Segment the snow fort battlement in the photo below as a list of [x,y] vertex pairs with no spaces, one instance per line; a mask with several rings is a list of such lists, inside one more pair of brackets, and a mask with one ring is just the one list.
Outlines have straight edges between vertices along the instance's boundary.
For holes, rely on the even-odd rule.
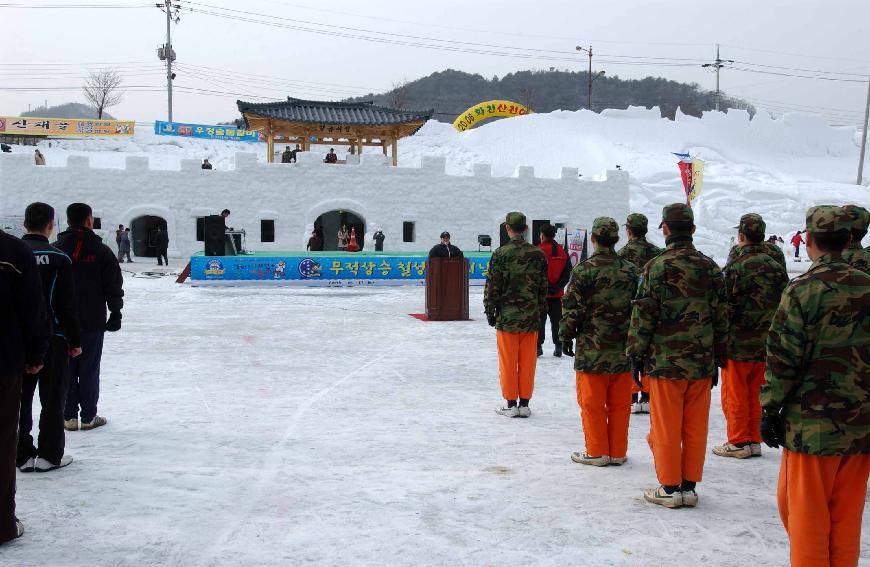
[[559,178],[537,177],[533,166],[518,166],[511,177],[495,177],[490,163],[472,164],[472,175],[447,174],[444,156],[423,156],[418,167],[391,167],[381,153],[349,156],[346,164],[323,164],[320,154],[301,152],[296,164],[261,163],[254,153],[236,153],[233,170],[203,170],[198,159],[180,159],[180,170],[153,169],[147,156],[126,156],[124,168],[93,168],[88,157],[70,154],[64,167],[36,166],[29,154],[0,154],[0,215],[21,215],[28,202],[45,201],[56,208],[61,226],[65,226],[64,211],[71,202],[90,203],[104,230],[114,229],[119,223],[131,227],[135,255],[148,255],[150,234],[157,224],[165,224],[170,234],[170,255],[185,256],[202,250],[202,217],[231,209],[228,225],[246,230],[248,249],[260,251],[304,250],[314,226],[323,227],[328,250],[341,222],[358,228],[359,241],[367,249],[373,248],[372,236],[378,228],[386,234],[385,251],[421,251],[430,248],[444,229],[450,232],[454,243],[465,249],[476,249],[479,235],[490,234],[494,249],[502,239],[504,214],[517,209],[527,214],[532,231],[545,221],[573,229],[590,227],[595,217],[605,215],[621,220],[629,213],[629,173],[612,169],[594,179],[579,176],[577,168],[563,167]]

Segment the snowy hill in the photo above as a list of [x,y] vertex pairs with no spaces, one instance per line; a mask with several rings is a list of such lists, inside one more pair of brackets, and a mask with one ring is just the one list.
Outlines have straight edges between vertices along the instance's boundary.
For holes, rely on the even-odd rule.
[[[512,176],[520,165],[535,166],[537,176],[558,177],[562,166],[576,166],[585,177],[595,177],[618,164],[632,175],[632,209],[648,214],[653,230],[663,205],[685,199],[673,152],[688,151],[706,161],[705,186],[695,205],[698,226],[697,243],[701,249],[723,261],[741,213],[758,212],[768,221],[768,234],[786,235],[803,226],[805,209],[813,204],[854,202],[868,204],[868,188],[854,186],[859,147],[856,128],[827,126],[823,121],[804,115],[788,115],[778,121],[761,112],[752,121],[746,112],[707,113],[700,119],[678,113],[675,121],[663,119],[657,109],[631,108],[627,110],[610,110],[597,114],[586,111],[560,111],[493,122],[460,134],[447,124],[432,122],[399,143],[399,166],[417,166],[424,155],[446,156],[448,173],[472,175],[472,163],[491,162],[494,175]],[[54,140],[50,149],[46,141],[40,144],[49,166],[65,164],[68,155],[89,155],[93,167],[123,168],[126,155],[148,156],[154,169],[178,169],[182,158],[209,159],[217,169],[232,169],[235,152],[256,152],[265,162],[265,144],[187,139],[154,135],[142,124],[133,139]],[[560,204],[566,208],[583,207],[583,196],[578,194],[577,201]],[[13,151],[33,151],[25,147],[16,147]]]

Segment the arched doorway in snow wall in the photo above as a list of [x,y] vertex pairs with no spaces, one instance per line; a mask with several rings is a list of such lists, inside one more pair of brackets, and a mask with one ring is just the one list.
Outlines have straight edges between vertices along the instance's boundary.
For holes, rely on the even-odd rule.
[[[133,255],[143,257],[156,257],[157,252],[154,243],[154,236],[159,225],[165,232],[167,229],[167,223],[165,219],[159,216],[149,215],[143,215],[133,219],[131,223],[131,247]],[[171,239],[173,235],[169,235]]]
[[354,213],[346,210],[333,210],[318,216],[314,223],[314,229],[321,232],[324,242],[324,251],[334,251],[338,250],[338,240],[337,235],[339,230],[342,225],[346,225],[349,233],[355,228],[357,242],[362,250],[365,244],[365,220],[361,217]]

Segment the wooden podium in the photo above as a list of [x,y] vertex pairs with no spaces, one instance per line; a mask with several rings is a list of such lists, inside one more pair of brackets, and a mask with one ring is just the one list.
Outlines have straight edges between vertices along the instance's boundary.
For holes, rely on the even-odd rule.
[[429,320],[443,321],[460,320],[469,320],[469,263],[465,258],[429,258],[426,271],[426,315]]

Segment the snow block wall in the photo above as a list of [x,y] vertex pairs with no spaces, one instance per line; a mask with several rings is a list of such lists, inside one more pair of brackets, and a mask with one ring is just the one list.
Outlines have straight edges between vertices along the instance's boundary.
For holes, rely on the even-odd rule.
[[[497,248],[500,226],[507,211],[524,211],[528,219],[564,223],[568,229],[590,227],[595,216],[611,216],[622,222],[629,212],[629,173],[614,169],[598,180],[580,179],[576,168],[562,167],[560,178],[537,178],[534,167],[520,166],[513,177],[493,177],[490,164],[474,164],[472,176],[446,175],[446,157],[424,155],[418,167],[390,167],[380,154],[363,155],[360,165],[326,165],[316,155],[302,155],[297,164],[261,164],[253,153],[236,153],[234,171],[201,170],[198,160],[183,159],[179,170],[151,170],[147,157],[127,156],[125,169],[91,169],[88,157],[70,155],[65,167],[35,166],[31,155],[0,154],[0,215],[21,215],[29,202],[44,201],[56,208],[60,226],[65,226],[64,210],[72,201],[90,203],[105,230],[119,225],[134,226],[133,220],[148,215],[165,219],[170,237],[170,256],[186,256],[204,249],[196,234],[197,218],[230,208],[229,226],[246,229],[248,249],[256,251],[303,251],[317,218],[336,209],[353,213],[366,222],[365,248],[372,248],[371,235],[379,228],[386,233],[385,251],[425,251],[437,242],[441,231],[450,231],[454,243],[466,250],[477,250],[477,235],[488,234]],[[261,220],[274,220],[275,242],[261,242]],[[413,242],[403,242],[404,222],[414,222]]]

